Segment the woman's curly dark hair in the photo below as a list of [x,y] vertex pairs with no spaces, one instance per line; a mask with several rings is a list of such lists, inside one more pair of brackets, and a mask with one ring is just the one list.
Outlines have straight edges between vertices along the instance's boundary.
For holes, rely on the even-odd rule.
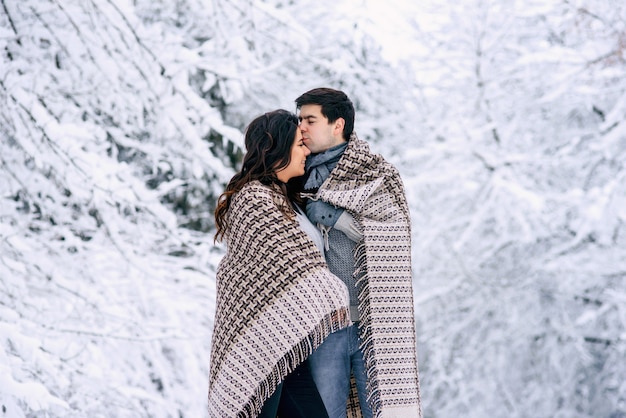
[[264,114],[255,118],[247,127],[245,131],[245,142],[246,152],[243,158],[241,170],[232,177],[225,190],[218,199],[215,211],[216,241],[221,241],[227,229],[226,215],[230,206],[233,195],[242,189],[244,185],[252,181],[257,180],[268,186],[276,185],[283,193],[289,201],[298,204],[302,204],[299,192],[301,184],[301,179],[292,179],[286,184],[282,183],[276,176],[276,172],[289,165],[291,158],[291,148],[294,142],[298,126],[298,119],[296,115],[286,110],[278,109]]

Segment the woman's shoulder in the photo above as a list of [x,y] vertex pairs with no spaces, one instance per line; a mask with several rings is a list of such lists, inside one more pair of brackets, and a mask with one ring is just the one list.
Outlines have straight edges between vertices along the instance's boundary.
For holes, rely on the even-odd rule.
[[273,197],[276,193],[270,186],[262,184],[259,180],[254,180],[244,185],[234,196],[232,204],[237,206],[244,205],[257,205],[261,202],[265,202],[269,203],[273,202]]
[[271,196],[272,192],[271,187],[263,184],[259,180],[254,180],[247,183],[237,192],[236,196],[247,196],[247,197],[256,195],[261,196]]

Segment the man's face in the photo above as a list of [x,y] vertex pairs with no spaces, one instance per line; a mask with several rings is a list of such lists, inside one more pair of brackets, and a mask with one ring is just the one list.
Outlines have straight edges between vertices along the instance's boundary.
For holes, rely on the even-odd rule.
[[330,124],[328,120],[321,112],[321,105],[310,104],[301,106],[299,114],[300,125],[304,144],[310,149],[312,153],[319,153],[324,151],[345,141],[342,136],[344,120],[341,118]]

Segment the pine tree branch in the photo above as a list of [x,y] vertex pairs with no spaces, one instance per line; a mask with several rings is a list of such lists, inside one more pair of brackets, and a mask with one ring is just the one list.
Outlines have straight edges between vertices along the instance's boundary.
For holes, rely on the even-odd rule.
[[5,3],[5,0],[2,0],[2,5],[10,25],[13,31],[17,37],[17,42],[20,46],[21,42],[19,38],[19,34],[12,18]]
[[118,7],[117,5],[110,0],[106,0],[117,12],[125,23],[127,27],[134,37],[136,41],[140,46],[142,48],[147,52],[160,67],[160,75],[165,75],[165,67],[161,64],[156,56],[143,42],[134,29],[131,25],[127,18]]

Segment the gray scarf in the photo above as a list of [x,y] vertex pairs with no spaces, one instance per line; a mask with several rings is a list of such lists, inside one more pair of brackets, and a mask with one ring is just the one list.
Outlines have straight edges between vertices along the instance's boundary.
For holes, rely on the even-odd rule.
[[307,177],[306,182],[304,186],[304,190],[312,190],[316,191],[328,177],[337,164],[349,143],[345,142],[329,149],[321,153],[311,155],[306,161],[305,169]]

